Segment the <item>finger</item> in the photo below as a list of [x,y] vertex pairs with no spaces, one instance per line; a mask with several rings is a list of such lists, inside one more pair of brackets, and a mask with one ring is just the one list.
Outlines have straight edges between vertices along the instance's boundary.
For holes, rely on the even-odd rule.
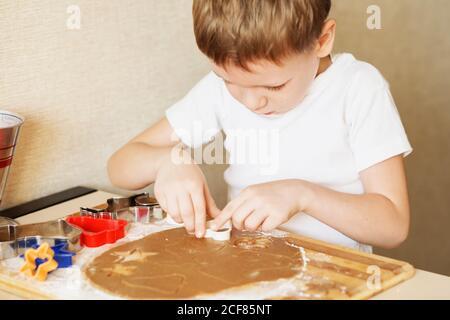
[[178,209],[177,199],[174,197],[167,199],[167,214],[171,216],[174,221],[178,223],[182,223],[183,222]]
[[255,210],[248,216],[247,217],[244,222],[244,226],[245,230],[254,232],[258,230],[262,225],[267,218],[269,214],[261,210]]
[[158,196],[155,192],[155,196],[158,203],[162,210],[165,210],[163,211],[168,212],[167,206],[167,202],[166,198],[164,194],[158,193]]
[[262,224],[261,227],[261,231],[264,232],[268,232],[273,230],[277,228],[280,224],[279,220],[269,215]]
[[221,210],[217,208],[216,204],[207,186],[205,186],[204,190],[206,206],[208,215],[213,218],[217,217],[221,212]]
[[191,193],[191,197],[194,211],[195,233],[197,238],[201,238],[203,237],[205,233],[206,217],[206,211],[204,193],[202,192],[194,192],[196,193]]
[[179,195],[177,199],[181,217],[183,221],[185,227],[188,233],[193,233],[194,231],[194,211],[192,205],[192,201],[190,195],[187,193],[183,193],[185,194]]
[[248,201],[243,202],[234,212],[231,218],[233,223],[234,227],[239,230],[243,230],[244,228],[244,222],[249,215],[255,210],[254,204],[250,200],[246,200]]
[[223,224],[230,220],[235,210],[239,207],[243,200],[243,198],[239,196],[238,197],[228,203],[219,215],[215,217],[210,226],[213,230],[217,230],[221,228]]

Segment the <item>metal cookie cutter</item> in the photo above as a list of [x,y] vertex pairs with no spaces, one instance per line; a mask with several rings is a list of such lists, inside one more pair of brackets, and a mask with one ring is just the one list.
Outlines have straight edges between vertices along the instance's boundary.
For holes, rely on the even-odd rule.
[[83,216],[87,216],[98,219],[111,219],[113,218],[111,212],[106,211],[106,209],[100,209],[84,207],[80,207],[80,215]]
[[5,225],[0,227],[0,260],[12,258],[18,256],[18,244],[16,240],[16,229],[14,225]]
[[164,218],[162,209],[156,199],[147,193],[143,193],[127,198],[111,198],[107,200],[108,207],[107,210],[111,212],[115,219],[123,219],[131,222],[150,223],[152,218],[158,219],[159,220]]
[[0,216],[0,226],[13,225],[19,225],[19,224],[16,220],[6,217]]
[[62,219],[40,223],[24,225],[8,225],[0,226],[0,260],[16,257],[23,253],[28,249],[46,242],[51,246],[55,246],[62,243],[67,244],[67,249],[71,251],[79,251],[81,248],[80,239],[82,232],[79,228],[73,226]]
[[17,256],[16,230],[15,227],[20,223],[10,218],[4,217],[0,217],[0,260],[11,258]]
[[118,219],[125,220],[129,222],[135,222],[147,224],[153,220],[151,219],[162,220],[164,217],[164,213],[156,199],[147,193],[143,193],[129,197],[118,197],[107,199],[107,208],[101,209],[86,208],[84,207],[80,208],[80,216],[88,216],[96,218],[108,218],[118,220]]

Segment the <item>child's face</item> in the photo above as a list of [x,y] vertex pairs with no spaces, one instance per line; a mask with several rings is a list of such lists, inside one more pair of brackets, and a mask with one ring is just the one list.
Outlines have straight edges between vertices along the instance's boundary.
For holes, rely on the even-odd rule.
[[212,66],[215,73],[224,80],[229,91],[233,97],[255,113],[268,116],[271,115],[283,114],[296,107],[304,98],[318,71],[320,60],[314,52],[309,53],[297,54],[283,60],[283,64],[279,66],[273,63],[266,61],[257,62],[249,65],[251,72],[246,71],[238,66],[228,65],[226,69],[213,63]]

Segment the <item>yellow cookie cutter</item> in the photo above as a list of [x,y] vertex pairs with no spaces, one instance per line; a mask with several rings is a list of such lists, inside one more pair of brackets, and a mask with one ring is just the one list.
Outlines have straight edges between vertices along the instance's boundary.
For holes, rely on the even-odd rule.
[[[25,262],[20,269],[20,272],[33,278],[39,281],[45,281],[47,277],[48,273],[58,268],[58,263],[53,259],[54,255],[54,251],[50,247],[49,243],[44,243],[37,249],[29,249],[24,253]],[[36,271],[36,259],[38,258],[42,260],[46,259],[48,260],[38,266]]]

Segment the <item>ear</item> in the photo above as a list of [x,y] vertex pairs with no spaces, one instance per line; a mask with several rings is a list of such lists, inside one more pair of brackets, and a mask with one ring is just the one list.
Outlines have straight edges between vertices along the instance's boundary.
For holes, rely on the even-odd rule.
[[324,24],[321,35],[318,40],[317,42],[316,49],[316,53],[318,58],[322,58],[326,57],[331,54],[334,44],[336,28],[336,21],[332,19],[328,19]]

